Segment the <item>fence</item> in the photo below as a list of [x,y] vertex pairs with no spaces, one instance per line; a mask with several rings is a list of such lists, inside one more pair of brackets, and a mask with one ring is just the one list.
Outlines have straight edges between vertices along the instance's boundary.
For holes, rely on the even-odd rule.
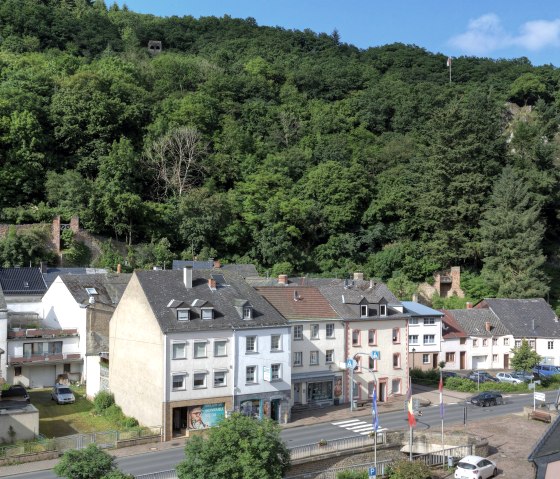
[[168,471],[163,471],[155,473],[140,475],[135,476],[136,479],[177,479],[177,475],[176,470],[166,470]]
[[[367,436],[354,436],[328,441],[323,446],[319,443],[315,443],[307,445],[290,448],[290,454],[291,460],[295,460],[307,458],[344,450],[353,449],[374,445],[374,438]],[[386,444],[387,440],[386,432],[377,433],[377,444],[380,445]]]

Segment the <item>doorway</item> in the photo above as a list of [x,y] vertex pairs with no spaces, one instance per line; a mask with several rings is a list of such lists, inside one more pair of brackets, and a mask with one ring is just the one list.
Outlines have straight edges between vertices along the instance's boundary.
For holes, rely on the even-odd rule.
[[271,412],[271,419],[277,422],[279,421],[280,415],[280,399],[275,399],[271,400],[271,409],[270,414]]
[[466,353],[465,351],[461,351],[460,354],[460,370],[465,370],[466,368]]
[[509,369],[509,354],[504,354],[504,369]]
[[300,387],[301,383],[295,383],[294,386],[294,404],[298,404],[301,402],[300,395]]
[[379,394],[378,401],[381,402],[385,402],[387,399],[387,384],[386,380],[382,381],[380,379],[379,384]]

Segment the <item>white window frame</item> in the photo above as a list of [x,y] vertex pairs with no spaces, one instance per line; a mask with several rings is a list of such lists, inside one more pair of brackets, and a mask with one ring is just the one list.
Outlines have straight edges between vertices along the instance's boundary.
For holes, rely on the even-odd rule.
[[293,340],[297,341],[302,340],[303,340],[303,325],[294,325],[293,328]]
[[[214,357],[223,357],[227,356],[227,340],[217,339],[218,340],[214,340]],[[224,352],[223,354],[219,354],[218,348],[222,343],[223,345]]]
[[[280,335],[271,335],[271,351],[277,352],[282,350],[282,336]],[[273,343],[277,343],[276,345]]]
[[253,308],[250,306],[244,306],[243,309],[243,319],[247,320],[248,319],[252,319],[253,315],[252,312]]
[[245,350],[246,354],[253,354],[258,352],[257,345],[257,336],[246,336],[246,345]]
[[177,320],[180,321],[189,321],[190,319],[190,309],[186,308],[178,308],[176,312],[177,314]]
[[[186,353],[187,347],[186,342],[173,342],[172,345],[172,359],[175,360],[186,359]],[[177,353],[177,349],[176,348],[180,346],[182,346],[182,355],[178,355]]]
[[[213,373],[213,386],[216,387],[223,387],[227,386],[227,371],[225,370],[215,370]],[[222,377],[223,381],[219,383],[216,382],[217,377]]]
[[[195,359],[206,358],[207,356],[207,341],[194,341],[193,350],[193,358]],[[204,349],[204,353],[203,355],[199,355],[198,353],[198,349],[197,348],[201,345],[203,345]]]
[[419,335],[417,334],[413,335],[409,335],[409,344],[412,345],[418,345],[419,343]]
[[[207,373],[205,372],[194,372],[193,375],[193,389],[203,389],[207,387]],[[202,376],[202,383],[201,385],[197,385],[195,384],[198,379],[199,381]]]
[[326,326],[326,338],[330,339],[335,338],[335,324],[333,323],[327,323]]
[[380,304],[379,306],[379,310],[380,316],[384,317],[387,316],[387,306],[384,304]]
[[369,310],[368,305],[364,304],[361,304],[360,307],[360,317],[363,318],[368,317],[369,315]]
[[210,320],[214,319],[214,309],[212,308],[203,308],[205,307],[201,308],[201,316],[202,320]]
[[[174,373],[172,376],[172,381],[171,383],[173,392],[174,391],[181,391],[186,390],[186,373],[182,372],[183,373]],[[175,386],[175,382],[176,378],[181,378],[182,382],[181,381],[181,386]]]
[[435,318],[431,317],[428,317],[423,319],[423,323],[425,326],[430,325],[435,325]]
[[426,335],[423,335],[423,345],[430,345],[435,344],[435,334],[430,334]]
[[430,364],[431,362],[430,354],[424,353],[422,356],[422,360],[423,364]]
[[410,318],[409,321],[409,325],[418,325],[419,323],[419,319],[417,318]]
[[318,324],[311,324],[310,327],[310,337],[312,340],[316,340],[319,339],[320,333],[320,325]]
[[319,351],[317,350],[313,350],[315,351],[310,351],[310,365],[318,365],[319,363]]
[[547,343],[547,349],[549,350],[553,350],[554,348],[554,341],[552,340],[548,340]]
[[281,364],[279,363],[274,363],[276,364],[271,364],[270,375],[271,373],[271,381],[277,381],[281,380]]
[[[246,379],[245,377],[246,384],[257,384],[257,373],[258,371],[256,366],[254,365],[249,365],[251,366],[246,366]],[[249,378],[252,377],[252,379]]]
[[303,354],[301,351],[297,351],[292,354],[294,354],[293,359],[293,365],[294,367],[298,367],[303,365]]
[[334,349],[330,349],[325,351],[325,360],[326,364],[334,363]]

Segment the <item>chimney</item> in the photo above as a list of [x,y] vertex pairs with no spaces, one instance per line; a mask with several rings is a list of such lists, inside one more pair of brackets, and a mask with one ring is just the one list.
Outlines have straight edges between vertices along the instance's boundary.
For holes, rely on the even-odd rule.
[[374,280],[372,279],[370,279],[370,283],[369,288],[372,289],[374,288],[375,284]]
[[121,274],[122,268],[120,263],[118,264],[117,265],[117,274]]
[[40,262],[40,271],[42,274],[46,274],[47,272],[47,264],[43,262]]
[[418,295],[417,293],[413,293],[412,297],[412,301],[417,303],[418,301]]
[[472,303],[470,302],[466,302],[466,309],[472,309],[473,307]]
[[485,328],[487,332],[491,332],[491,323],[488,321],[486,321],[485,324]]
[[186,266],[183,270],[183,281],[186,289],[192,289],[192,266]]
[[212,278],[209,278],[208,281],[208,285],[210,289],[215,290],[216,288],[216,280]]
[[354,272],[353,277],[354,281],[362,281],[363,279],[363,273],[359,272]]
[[213,266],[216,270],[217,269],[221,268],[221,264],[220,260],[214,260],[213,262]]
[[286,285],[288,282],[288,275],[282,274],[278,276],[278,283]]

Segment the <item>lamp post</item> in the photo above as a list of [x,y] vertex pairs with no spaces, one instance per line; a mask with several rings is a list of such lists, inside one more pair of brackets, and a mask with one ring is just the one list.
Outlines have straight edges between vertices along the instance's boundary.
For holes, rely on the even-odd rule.
[[413,370],[415,367],[415,353],[416,349],[413,347],[411,351],[412,351],[412,352],[413,358],[412,356],[413,362]]

